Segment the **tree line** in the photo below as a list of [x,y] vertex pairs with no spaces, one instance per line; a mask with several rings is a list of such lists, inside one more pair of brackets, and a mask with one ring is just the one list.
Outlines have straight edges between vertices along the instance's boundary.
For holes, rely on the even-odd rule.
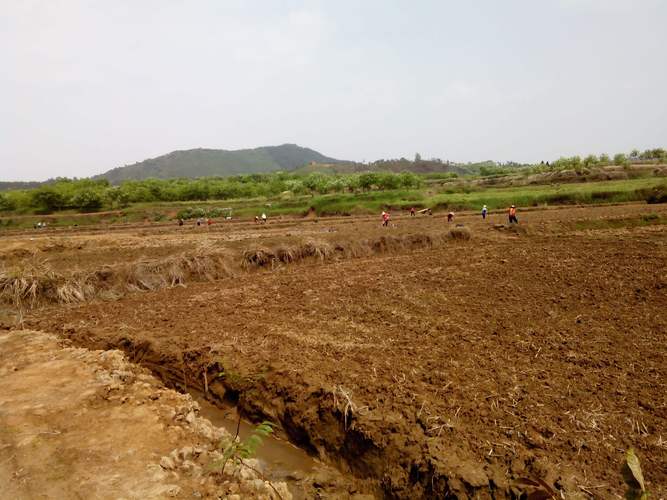
[[582,157],[577,155],[569,157],[561,157],[554,161],[540,162],[540,164],[524,166],[515,164],[503,165],[498,164],[482,165],[479,169],[479,173],[482,177],[508,175],[520,171],[527,173],[538,173],[570,170],[582,172],[593,167],[617,166],[628,167],[632,164],[651,163],[667,163],[667,150],[658,147],[641,152],[635,148],[629,153],[618,153],[611,157],[607,154],[596,155],[592,154]]
[[667,151],[662,148],[657,148],[653,149],[648,149],[642,152],[634,148],[629,154],[623,153],[617,153],[611,158],[606,154],[602,154],[598,156],[592,154],[582,158],[580,156],[566,157],[562,157],[552,163],[550,166],[553,170],[577,170],[583,168],[588,168],[598,166],[609,166],[613,165],[620,166],[628,166],[632,163],[650,162],[667,163]]
[[287,192],[297,195],[318,194],[418,188],[424,183],[421,177],[409,172],[396,173],[368,172],[367,173],[330,175],[319,173],[300,175],[285,173],[251,174],[228,177],[213,177],[193,179],[150,179],[138,181],[126,181],[115,187],[105,180],[59,178],[35,189],[8,191],[0,194],[0,211],[48,213],[64,210],[76,210],[82,212],[92,212],[108,209],[124,208],[133,203],[187,201],[221,200],[275,196]]

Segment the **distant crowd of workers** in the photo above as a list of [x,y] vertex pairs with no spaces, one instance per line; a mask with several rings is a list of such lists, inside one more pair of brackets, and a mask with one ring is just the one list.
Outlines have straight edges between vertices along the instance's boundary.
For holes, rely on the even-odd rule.
[[[195,224],[197,227],[206,226],[211,226],[213,223],[213,219],[209,218],[203,218],[201,217],[196,219]],[[267,217],[266,213],[262,213],[261,216],[255,216],[253,221],[257,224],[262,223],[267,223]],[[183,218],[178,218],[178,226],[184,226],[185,222]],[[231,219],[231,216],[228,216],[227,219]]]
[[[518,220],[516,214],[516,209],[515,205],[511,205],[508,210],[508,216],[509,224],[518,224]],[[414,207],[410,207],[410,216],[415,217],[417,212],[429,215],[433,215],[432,209],[428,208],[422,209],[418,211]],[[382,225],[384,228],[389,226],[391,217],[389,212],[383,210],[381,215]],[[196,226],[209,226],[213,224],[213,220],[209,218],[199,218],[195,221]],[[255,216],[253,221],[257,224],[265,224],[267,221],[267,217],[266,213],[262,213],[261,216]],[[481,212],[482,219],[486,219],[489,212],[487,206],[483,205]],[[454,218],[454,213],[450,211],[447,215],[448,222],[453,222]],[[184,220],[180,217],[178,220],[178,226],[184,226]],[[40,222],[36,227],[42,227]],[[47,226],[44,222],[43,227]]]
[[[509,224],[518,224],[518,220],[516,214],[517,210],[515,205],[511,205],[508,210],[508,218]],[[381,216],[383,227],[388,227],[390,222],[391,217],[389,212],[383,210]],[[481,213],[482,219],[485,220],[489,212],[486,204],[482,206]],[[454,218],[454,213],[450,211],[447,215],[448,222],[453,222]],[[432,210],[428,208],[426,209],[419,210],[419,213],[427,213],[428,215],[432,215]],[[417,211],[414,207],[410,207],[410,216],[412,217],[416,216]]]

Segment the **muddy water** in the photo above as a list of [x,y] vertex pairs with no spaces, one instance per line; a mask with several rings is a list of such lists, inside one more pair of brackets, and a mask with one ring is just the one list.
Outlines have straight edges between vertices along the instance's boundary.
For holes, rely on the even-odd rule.
[[[268,479],[278,481],[285,481],[295,499],[307,498],[300,481],[315,474],[325,466],[310,456],[303,450],[286,441],[273,436],[264,437],[262,446],[258,449],[256,459],[260,462],[261,468]],[[207,419],[214,425],[225,429],[233,435],[235,435],[239,423],[237,410],[232,407],[220,408],[205,399],[204,395],[196,392],[190,392],[193,399],[200,404],[200,416]],[[255,426],[241,419],[239,431],[239,437],[242,441],[251,434]]]

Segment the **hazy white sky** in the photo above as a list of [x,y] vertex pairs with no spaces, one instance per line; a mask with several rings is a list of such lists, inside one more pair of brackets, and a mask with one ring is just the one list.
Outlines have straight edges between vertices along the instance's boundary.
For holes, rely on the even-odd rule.
[[667,0],[527,0],[429,1],[349,0],[313,1],[191,0],[0,0],[0,180],[41,180],[55,176],[86,176],[176,150],[200,147],[232,149],[293,142],[341,159],[364,160],[415,155],[455,160],[541,161],[565,155],[622,151],[667,145]]

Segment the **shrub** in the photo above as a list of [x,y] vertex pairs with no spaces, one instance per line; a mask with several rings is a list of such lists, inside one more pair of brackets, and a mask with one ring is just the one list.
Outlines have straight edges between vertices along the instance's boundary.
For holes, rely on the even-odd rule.
[[47,213],[59,210],[65,207],[65,199],[61,193],[50,187],[42,187],[35,190],[31,193],[31,204],[38,212]]
[[101,209],[103,202],[102,196],[98,192],[91,190],[85,190],[79,192],[72,197],[71,205],[80,211],[87,212],[97,211]]
[[614,164],[618,166],[624,166],[628,164],[629,164],[628,160],[625,154],[621,153],[619,153],[614,156]]
[[106,194],[111,203],[112,207],[120,208],[124,208],[130,205],[130,195],[125,191],[118,187],[116,187],[108,190]]
[[652,204],[667,203],[667,186],[663,185],[664,186],[659,186],[655,188],[649,192],[645,199],[648,204]]
[[15,209],[16,207],[16,203],[11,199],[7,196],[2,193],[0,193],[0,212],[3,211],[10,211]]
[[185,219],[202,218],[207,216],[207,211],[200,207],[192,208],[194,207],[189,207],[179,211],[177,214],[177,218],[181,219]]
[[584,158],[583,163],[584,167],[589,167],[597,165],[599,161],[597,157],[594,155],[589,155]]

